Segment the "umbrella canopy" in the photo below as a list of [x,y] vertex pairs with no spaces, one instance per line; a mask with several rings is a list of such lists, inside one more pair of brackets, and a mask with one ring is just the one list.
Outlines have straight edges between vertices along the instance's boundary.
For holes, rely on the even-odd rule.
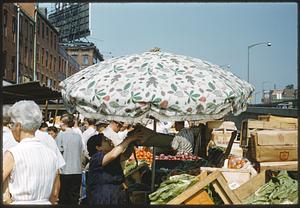
[[151,116],[159,120],[166,121],[203,120],[208,121],[222,118],[231,111],[236,115],[246,110],[247,101],[254,89],[254,87],[245,81],[239,78],[230,72],[222,69],[216,65],[210,63],[199,59],[175,54],[157,51],[120,57],[107,60],[86,68],[75,74],[69,77],[60,83],[62,96],[66,106],[70,112],[78,111],[86,117],[102,119],[122,121],[134,123],[138,123]]

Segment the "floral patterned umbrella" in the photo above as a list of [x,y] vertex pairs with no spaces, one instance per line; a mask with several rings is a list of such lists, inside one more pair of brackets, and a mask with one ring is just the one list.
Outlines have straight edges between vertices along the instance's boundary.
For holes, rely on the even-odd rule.
[[165,121],[201,120],[205,121],[219,119],[223,117],[230,112],[238,114],[246,110],[247,101],[254,89],[252,85],[234,75],[230,72],[222,69],[218,66],[199,59],[165,52],[156,51],[115,58],[107,60],[86,68],[71,76],[60,83],[61,91],[67,110],[74,113],[75,109],[86,117],[99,119],[114,120],[135,123],[143,122],[143,120],[152,116],[159,120]]

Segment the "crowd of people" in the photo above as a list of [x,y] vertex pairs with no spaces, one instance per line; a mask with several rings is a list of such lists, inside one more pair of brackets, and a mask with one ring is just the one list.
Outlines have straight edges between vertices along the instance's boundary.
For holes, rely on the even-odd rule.
[[[126,152],[131,154],[133,149],[128,148],[131,143],[142,138],[143,132],[128,135],[129,132],[135,129],[131,126],[114,120],[108,123],[100,122],[90,118],[85,118],[83,126],[78,119],[70,114],[66,114],[61,117],[59,128],[44,121],[39,107],[34,101],[19,101],[13,105],[3,107],[3,180],[4,188],[2,201],[6,204],[59,204],[66,205],[87,204],[91,205],[104,204],[128,204],[124,189],[124,183],[125,179],[123,174],[124,162],[128,158]],[[179,133],[175,136],[171,145],[175,152],[192,152],[194,140],[192,133],[181,122],[174,124]]]

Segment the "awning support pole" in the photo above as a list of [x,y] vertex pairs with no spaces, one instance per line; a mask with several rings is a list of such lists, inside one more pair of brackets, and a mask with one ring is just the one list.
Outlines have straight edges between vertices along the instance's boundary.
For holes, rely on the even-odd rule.
[[[153,153],[152,165],[151,169],[152,173],[151,188],[151,192],[153,192],[155,188],[155,167],[156,169],[155,165],[156,161],[155,163],[156,148],[154,146],[153,148],[152,155]],[[156,130],[156,126],[157,127],[156,123],[156,119],[154,117],[153,129],[156,133],[157,128]]]

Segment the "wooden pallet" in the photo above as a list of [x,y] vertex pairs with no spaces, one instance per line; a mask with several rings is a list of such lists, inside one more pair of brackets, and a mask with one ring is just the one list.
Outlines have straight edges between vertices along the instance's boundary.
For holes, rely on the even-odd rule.
[[[166,204],[173,204],[173,205],[193,203],[194,204],[195,202],[200,203],[212,203],[212,201],[209,197],[209,200],[203,189],[208,185],[211,183],[225,204],[238,204],[242,203],[240,201],[234,193],[230,190],[224,177],[221,173],[220,171],[215,171],[207,176],[205,178],[206,171],[205,171],[200,174],[201,175],[202,173],[201,180],[173,199]],[[205,197],[202,202],[200,199],[199,199],[201,195]]]

